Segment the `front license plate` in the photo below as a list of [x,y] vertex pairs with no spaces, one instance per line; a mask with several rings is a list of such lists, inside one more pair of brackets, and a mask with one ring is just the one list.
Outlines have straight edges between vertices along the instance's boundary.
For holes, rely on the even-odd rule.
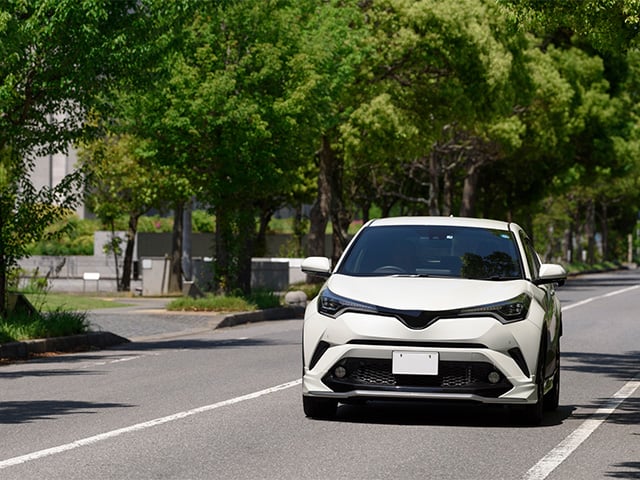
[[397,351],[393,351],[392,362],[392,374],[419,375],[438,375],[438,370],[439,354],[436,352],[419,352]]

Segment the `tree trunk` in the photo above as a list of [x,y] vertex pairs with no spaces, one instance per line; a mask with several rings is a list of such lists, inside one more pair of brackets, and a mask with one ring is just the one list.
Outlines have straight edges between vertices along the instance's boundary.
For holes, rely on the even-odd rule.
[[263,208],[260,212],[259,220],[258,231],[255,241],[255,256],[260,257],[264,257],[267,253],[267,233],[270,220],[274,213],[274,210],[271,208]]
[[370,211],[372,203],[372,202],[368,200],[363,203],[361,207],[362,211],[362,223],[365,224],[370,220]]
[[452,172],[450,168],[446,168],[444,172],[443,179],[443,200],[442,215],[447,216],[452,215],[453,209],[453,183]]
[[595,249],[596,244],[595,239],[595,206],[594,201],[590,199],[587,203],[586,212],[587,217],[585,227],[585,234],[587,237],[587,263],[590,265],[596,264]]
[[193,228],[192,223],[192,214],[194,199],[190,199],[185,206],[183,213],[182,251],[181,266],[182,264],[182,273],[185,280],[189,281],[193,280],[192,246],[192,232]]
[[172,238],[172,248],[170,273],[168,285],[168,289],[169,293],[182,292],[182,263],[181,265],[182,249],[183,223],[183,214],[184,208],[182,204],[176,204],[174,211],[174,222]]
[[293,233],[296,247],[295,256],[304,256],[303,243],[303,239],[306,231],[306,227],[305,223],[303,219],[302,205],[296,205],[295,210],[293,225]]
[[5,318],[7,313],[8,304],[7,285],[7,274],[8,266],[5,254],[4,235],[5,223],[2,211],[0,209],[0,319]]
[[428,205],[429,203],[429,215],[440,215],[439,201],[440,193],[439,184],[440,186],[440,171],[438,159],[436,154],[433,151],[429,156],[429,174],[430,180]]
[[245,295],[251,292],[251,259],[256,238],[255,211],[247,206],[238,205],[237,210],[231,211],[227,210],[216,212],[216,283],[218,291],[222,293],[233,293],[237,290],[241,290]]
[[332,259],[333,265],[335,265],[347,246],[349,241],[348,231],[351,221],[351,216],[347,210],[340,206],[336,206],[336,210],[332,212],[332,222],[333,230],[332,239],[333,246]]
[[237,241],[240,247],[238,254],[238,259],[237,280],[234,282],[241,291],[246,295],[251,294],[251,281],[252,259],[256,238],[256,227],[255,220],[251,211],[247,212],[240,212],[240,229]]
[[133,257],[139,215],[130,215],[129,219],[127,235],[127,240],[125,248],[125,252],[123,262],[122,276],[120,280],[120,285],[118,290],[126,292],[130,290],[131,284]]
[[110,247],[114,257],[115,268],[116,278],[116,284],[119,290],[121,278],[119,272],[119,255],[120,251],[119,245],[119,241],[116,241],[115,223],[112,219],[110,223],[111,225],[111,234]]
[[608,230],[608,212],[607,205],[603,203],[601,207],[601,220],[602,242],[603,260],[609,260],[609,244],[608,239],[609,235]]
[[218,293],[223,293],[226,291],[228,280],[227,281],[229,266],[229,254],[226,239],[226,227],[227,223],[224,211],[216,211],[215,250],[215,278],[214,282],[215,288]]
[[318,163],[318,190],[316,199],[310,211],[310,229],[307,242],[308,255],[313,256],[326,256],[325,239],[326,230],[330,215],[331,197],[331,193],[330,177],[333,173],[332,156],[327,154],[330,148],[328,148],[329,142],[326,136],[322,137],[322,146],[317,155]]
[[572,263],[574,260],[574,247],[573,243],[574,236],[573,229],[573,223],[570,224],[565,234],[565,259],[567,263]]
[[479,175],[479,167],[471,162],[468,168],[464,181],[460,213],[460,217],[472,217],[475,213],[475,202],[477,195],[477,186]]
[[351,222],[351,215],[345,206],[343,194],[343,180],[344,166],[342,160],[338,157],[328,141],[322,146],[326,156],[331,158],[327,161],[332,167],[329,177],[331,193],[330,196],[331,200],[330,205],[331,211],[332,231],[332,257],[333,265],[335,265],[349,242],[348,229]]

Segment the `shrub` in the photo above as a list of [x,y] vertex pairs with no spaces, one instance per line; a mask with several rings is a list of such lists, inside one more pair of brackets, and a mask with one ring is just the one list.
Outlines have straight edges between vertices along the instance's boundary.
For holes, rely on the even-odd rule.
[[88,329],[89,325],[86,312],[79,312],[60,310],[56,310],[48,313],[32,315],[24,313],[13,313],[0,320],[0,342],[3,343],[14,341],[20,341],[32,339],[56,337],[85,333]]
[[256,305],[250,303],[244,298],[236,296],[225,296],[209,294],[203,297],[197,298],[184,297],[178,298],[170,302],[167,306],[167,310],[178,311],[214,311],[218,312],[233,311],[251,311],[256,309]]

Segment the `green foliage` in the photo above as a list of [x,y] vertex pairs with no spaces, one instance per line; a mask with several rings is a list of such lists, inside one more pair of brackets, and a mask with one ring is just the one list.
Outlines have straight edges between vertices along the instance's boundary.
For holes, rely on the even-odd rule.
[[[37,268],[36,271],[32,272],[28,280],[28,283],[20,288],[20,293],[30,294],[33,296],[41,297],[47,294],[47,293],[50,288],[49,280],[46,275],[45,277],[39,275],[39,271]],[[33,302],[32,302],[35,305],[40,306]]]
[[290,286],[288,290],[291,291],[300,291],[304,292],[308,300],[315,298],[320,292],[323,286],[323,283],[297,283]]
[[273,308],[281,305],[279,296],[272,292],[268,291],[255,291],[248,295],[242,295],[240,291],[237,295],[221,295],[209,294],[199,298],[181,297],[171,301],[167,306],[167,310],[174,311],[201,311],[224,312],[244,312],[253,311],[259,309]]
[[101,229],[101,224],[98,220],[88,219],[84,219],[80,220],[76,215],[72,215],[48,226],[45,230],[44,239],[31,245],[28,251],[30,255],[52,255],[56,256],[75,255],[93,255],[94,240],[93,236],[94,232]]
[[554,31],[563,29],[571,31],[585,39],[603,51],[611,51],[615,52],[629,47],[637,37],[640,24],[640,3],[636,0],[575,0],[551,1],[529,0],[498,0],[503,4],[515,6],[523,23],[528,27],[539,30]]
[[253,290],[252,292],[244,297],[250,305],[255,305],[257,309],[264,309],[280,307],[281,303],[280,296],[272,291],[264,290]]
[[[193,230],[211,232],[220,227],[216,269],[222,289],[247,288],[248,261],[255,249],[257,222],[284,204],[312,203],[317,188],[317,151],[324,137],[336,156],[329,178],[336,181],[332,207],[348,219],[357,210],[375,215],[403,213],[458,213],[466,200],[476,215],[513,219],[534,229],[536,242],[549,258],[559,258],[593,240],[596,220],[611,241],[604,258],[620,250],[621,239],[633,226],[640,201],[639,91],[640,55],[635,45],[640,9],[637,0],[543,2],[535,0],[400,0],[328,2],[305,0],[210,2],[143,0],[73,2],[69,0],[4,1],[0,9],[0,158],[0,270],[5,277],[18,259],[29,254],[91,254],[90,234],[71,218],[60,222],[76,204],[85,178],[76,173],[56,188],[37,191],[29,181],[37,154],[56,152],[85,133],[88,119],[94,141],[84,140],[81,158],[88,180],[89,204],[109,229],[169,232],[173,227],[173,218],[143,216],[150,210],[166,212],[192,198],[212,207],[213,213],[193,212]],[[303,220],[294,227],[272,226],[273,230],[291,229],[299,239],[309,226]],[[299,254],[299,240],[287,247],[287,252]],[[576,245],[568,246],[566,237],[572,236]]]
[[246,299],[238,296],[231,296],[209,294],[200,298],[181,297],[171,301],[167,306],[167,310],[174,311],[202,311],[225,312],[252,311],[257,309],[257,306]]
[[[79,219],[75,214],[47,226],[44,232],[44,239],[28,246],[27,253],[31,255],[48,255],[57,256],[80,255],[94,255],[94,232],[101,230],[106,230],[110,227],[103,224],[99,219]],[[173,217],[169,217],[157,215],[147,215],[140,217],[137,231],[147,233],[161,233],[172,232],[173,226]],[[215,217],[202,210],[195,210],[193,214],[193,232],[215,232]],[[127,230],[127,218],[121,216],[115,219],[116,230]]]
[[86,312],[69,311],[60,309],[38,315],[18,314],[14,314],[0,318],[0,343],[52,337],[58,337],[84,333],[88,330],[89,323]]
[[151,233],[171,232],[173,228],[173,217],[163,217],[156,215],[151,216],[142,216],[139,221],[138,228],[138,232]]
[[202,210],[196,210],[192,212],[192,232],[199,232],[203,233],[208,232],[215,232],[215,217],[206,211]]
[[109,0],[96,0],[80,3],[68,0],[5,0],[0,7],[0,113],[0,313],[5,311],[7,273],[19,259],[28,254],[27,246],[40,240],[46,227],[69,213],[79,202],[84,179],[80,170],[69,174],[56,186],[37,190],[30,181],[37,156],[65,151],[72,142],[89,131],[85,128],[86,112],[95,107],[109,105],[98,95],[126,78],[131,84],[143,78],[141,66],[151,61],[156,53],[146,42],[159,32],[152,28],[155,10],[147,8],[146,2],[125,0],[114,3]]

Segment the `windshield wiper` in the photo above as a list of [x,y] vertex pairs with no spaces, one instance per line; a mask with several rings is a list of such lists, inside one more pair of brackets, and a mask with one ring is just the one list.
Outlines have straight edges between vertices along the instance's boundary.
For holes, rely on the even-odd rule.
[[410,274],[406,273],[408,274],[395,274],[391,275],[392,277],[407,278],[427,278],[432,276],[433,275],[425,274]]
[[492,276],[490,277],[482,278],[482,280],[497,281],[504,281],[517,280],[521,279],[521,277],[515,276]]

